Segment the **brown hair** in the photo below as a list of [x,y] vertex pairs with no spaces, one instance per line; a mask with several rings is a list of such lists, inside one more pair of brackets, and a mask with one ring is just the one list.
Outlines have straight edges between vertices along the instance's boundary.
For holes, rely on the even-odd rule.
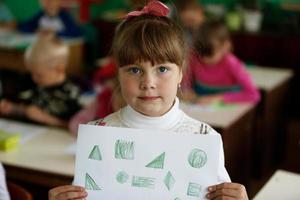
[[[120,23],[116,30],[112,46],[112,53],[118,67],[124,66],[130,64],[135,64],[142,61],[150,61],[154,64],[168,62],[177,64],[183,71],[185,67],[186,45],[181,28],[170,19],[166,17],[161,17],[145,14],[143,15],[126,19]],[[114,111],[126,105],[126,103],[120,93],[121,87],[116,77],[115,86],[112,98],[112,100]]]
[[112,52],[118,66],[122,66],[136,63],[142,61],[150,61],[154,64],[155,63],[171,62],[176,64],[181,68],[184,64],[186,46],[181,28],[170,19],[166,17],[161,17],[145,14],[143,15],[129,18],[120,23],[116,30],[112,47]]
[[220,44],[221,46],[225,42],[230,40],[230,34],[226,26],[222,21],[213,19],[205,22],[200,26],[196,34],[195,40],[194,44],[195,48],[201,56],[209,56],[213,55],[216,48],[216,44]]

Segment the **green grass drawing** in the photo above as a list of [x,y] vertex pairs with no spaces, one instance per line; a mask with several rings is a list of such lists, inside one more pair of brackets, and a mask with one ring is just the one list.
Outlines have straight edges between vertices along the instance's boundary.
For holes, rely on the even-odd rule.
[[95,182],[92,178],[88,173],[86,173],[85,180],[85,188],[88,190],[102,190]]
[[134,187],[140,187],[153,189],[155,184],[155,178],[144,177],[134,176],[133,176],[132,180],[132,184],[130,184]]
[[92,150],[90,154],[89,155],[89,159],[100,160],[102,160],[102,158],[99,147],[98,145],[95,145]]
[[117,140],[115,144],[115,158],[118,159],[122,159],[133,160],[134,158],[134,142],[129,141]]
[[122,184],[126,182],[127,182],[127,181],[129,177],[127,173],[123,171],[121,171],[117,174],[116,179],[117,181]]
[[196,183],[189,183],[187,191],[187,195],[190,196],[199,197],[200,195],[201,189],[201,185],[200,185]]
[[207,156],[205,152],[199,149],[193,149],[190,153],[188,159],[188,161],[191,166],[195,168],[200,168],[204,166],[206,164],[207,160]]
[[168,172],[164,179],[164,182],[169,191],[172,189],[175,183],[175,180],[170,171],[168,171]]
[[158,156],[148,164],[145,166],[151,168],[156,168],[163,169],[164,165],[165,152],[163,153]]

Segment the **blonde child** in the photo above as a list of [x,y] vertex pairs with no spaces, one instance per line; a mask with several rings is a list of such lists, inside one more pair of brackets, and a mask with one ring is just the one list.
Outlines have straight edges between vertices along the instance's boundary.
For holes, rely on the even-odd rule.
[[189,59],[189,67],[186,74],[185,81],[183,85],[183,98],[186,100],[201,104],[207,104],[221,102],[229,103],[244,102],[258,102],[260,98],[259,92],[255,86],[249,74],[241,61],[236,56],[231,53],[231,44],[230,35],[224,23],[218,20],[210,20],[205,22],[199,27],[194,43],[195,50],[190,52]]
[[[182,31],[174,22],[167,18],[168,8],[162,3],[156,1],[152,1],[142,10],[129,13],[126,18],[118,27],[116,31],[112,48],[114,57],[117,62],[118,70],[118,78],[122,95],[127,105],[118,111],[103,119],[90,123],[94,125],[151,129],[155,128],[163,130],[175,131],[180,133],[185,132],[204,134],[219,134],[210,127],[204,123],[188,117],[179,107],[179,101],[176,96],[178,88],[182,79],[182,69],[184,64],[185,52],[185,44]],[[224,198],[233,199],[248,199],[244,186],[236,183],[230,183],[230,179],[224,165],[224,156],[220,159],[217,173],[220,184],[210,186],[208,190],[207,198],[212,199]],[[64,199],[83,199],[87,197],[87,193],[83,187],[67,185],[55,188],[49,191],[49,200]],[[207,127],[201,130],[201,126]],[[223,148],[221,153],[223,156]]]
[[34,16],[28,20],[20,24],[19,28],[21,32],[29,33],[33,33],[38,31],[45,32],[53,32],[62,37],[78,37],[83,36],[79,26],[77,24],[72,18],[66,11],[62,9],[62,0],[39,0],[42,10],[40,11]]
[[25,59],[26,65],[36,86],[36,87],[20,93],[19,98],[22,103],[15,103],[5,100],[0,101],[0,113],[6,115],[23,116],[33,121],[49,125],[65,127],[67,126],[67,122],[72,115],[80,109],[78,99],[80,92],[79,88],[67,79],[66,71],[69,49],[68,51],[68,46],[57,39],[52,35],[46,34],[48,35],[42,35],[25,51]]

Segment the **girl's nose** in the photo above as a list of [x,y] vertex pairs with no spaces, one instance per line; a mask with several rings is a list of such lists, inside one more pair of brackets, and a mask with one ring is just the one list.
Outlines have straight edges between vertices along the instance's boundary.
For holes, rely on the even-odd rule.
[[155,84],[155,77],[151,74],[145,74],[141,77],[141,81],[140,83],[141,89],[145,90],[150,89],[154,89],[156,87]]

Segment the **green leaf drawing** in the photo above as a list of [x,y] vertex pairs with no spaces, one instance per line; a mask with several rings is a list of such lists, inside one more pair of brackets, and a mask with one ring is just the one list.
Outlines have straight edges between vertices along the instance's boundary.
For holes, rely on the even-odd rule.
[[134,158],[134,142],[128,141],[117,140],[115,144],[115,158],[118,159],[122,159],[133,160]]
[[169,170],[164,179],[164,182],[169,191],[172,189],[175,183],[175,180],[170,171]]

